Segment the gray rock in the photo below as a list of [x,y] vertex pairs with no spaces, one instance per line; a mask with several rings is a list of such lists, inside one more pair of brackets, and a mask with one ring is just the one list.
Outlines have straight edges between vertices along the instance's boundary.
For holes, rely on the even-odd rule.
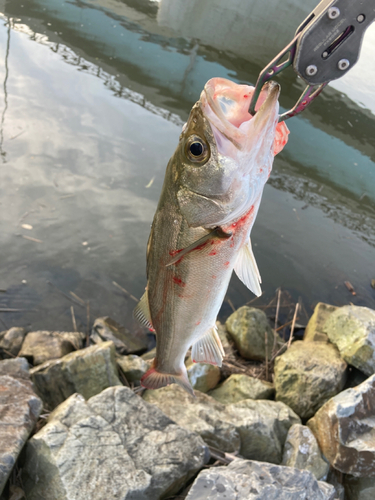
[[31,382],[28,376],[28,365],[26,359],[22,358],[18,358],[13,360],[0,361],[0,475],[0,496],[2,492],[14,465],[25,443],[34,427],[42,409],[42,402],[33,391]]
[[145,400],[158,406],[165,414],[179,425],[187,429],[200,435],[209,446],[212,446],[225,452],[234,452],[239,450],[240,446],[240,441],[239,434],[234,424],[230,422],[231,418],[226,412],[225,406],[219,403],[205,394],[195,390],[195,398],[189,394],[180,387],[176,385],[171,385],[162,389],[154,390],[147,390],[143,396]]
[[30,377],[28,361],[24,358],[19,357],[17,358],[8,359],[0,362],[0,376],[5,375],[18,379],[22,379],[30,382]]
[[264,360],[266,357],[266,346],[265,341],[266,337],[265,333],[267,333],[268,351],[268,358],[271,358],[274,339],[274,334],[272,329],[269,324],[268,319],[264,312],[258,309],[244,306],[233,313],[227,320],[225,324],[228,331],[234,341],[237,349],[243,358],[255,360]]
[[221,377],[221,372],[219,367],[210,364],[200,363],[194,363],[190,357],[185,363],[189,380],[193,388],[194,389],[204,393],[206,393],[210,390],[215,388],[219,382]]
[[283,448],[288,431],[291,426],[296,423],[301,423],[299,417],[288,407],[284,403],[264,400],[246,400],[230,405],[226,405],[226,410],[230,417],[225,417],[225,419],[235,425],[240,435],[241,443],[240,454],[245,458],[279,464],[282,459]]
[[102,317],[96,319],[94,323],[90,337],[93,342],[97,344],[106,341],[112,341],[116,347],[116,351],[120,354],[131,354],[138,353],[147,349],[147,338],[145,335],[139,336],[134,335],[124,327],[109,317]]
[[150,390],[145,392],[144,397],[147,401],[155,404],[165,413],[180,425],[201,435],[204,440],[211,446],[227,452],[232,452],[240,449],[240,454],[246,458],[262,460],[277,463],[281,462],[284,443],[289,429],[294,423],[300,423],[299,417],[284,404],[271,401],[260,401],[247,400],[229,405],[223,405],[207,395],[196,391],[196,398],[191,396],[178,386],[173,385],[154,391]]
[[30,373],[35,386],[36,391],[43,401],[46,408],[53,409],[74,393],[79,392],[83,397],[87,399],[99,393],[103,390],[111,386],[122,385],[118,377],[115,356],[115,350],[113,342],[106,342],[96,346],[92,346],[69,354],[57,360],[48,361],[30,370]]
[[8,331],[0,332],[0,357],[2,354],[3,358],[8,358],[13,356],[17,356],[21,348],[24,338],[26,334],[26,329],[19,327],[12,327]]
[[346,379],[346,364],[341,358],[337,349],[331,344],[324,342],[315,342],[295,341],[285,353],[275,359],[274,379],[277,401],[282,401],[295,411],[302,418],[310,418],[328,400],[342,390]]
[[111,387],[86,402],[80,394],[73,395],[52,413],[46,426],[30,439],[26,448],[25,466],[23,470],[23,484],[28,500],[101,500],[105,499],[130,500],[156,500],[174,493],[208,461],[208,451],[201,438],[179,427],[157,408],[148,404],[126,387]]
[[37,331],[28,333],[24,340],[19,356],[27,358],[34,366],[41,364],[51,359],[57,359],[75,350],[82,348],[85,334],[80,332],[63,332]]
[[347,475],[344,480],[346,495],[349,500],[375,500],[375,477],[357,478]]
[[148,361],[153,360],[155,358],[156,354],[156,347],[154,347],[154,348],[149,351],[148,351],[140,356],[143,360]]
[[233,461],[226,467],[215,467],[201,471],[190,490],[186,500],[314,500],[336,500],[334,487],[323,482],[317,481],[310,472],[289,467],[280,466],[254,461],[237,459]]
[[230,339],[230,336],[225,326],[220,321],[216,321],[216,325],[217,331],[219,336],[226,355],[230,353],[232,351],[232,347]]
[[232,374],[229,378],[224,381],[225,382],[208,394],[218,401],[225,404],[229,404],[248,399],[269,399],[273,397],[275,391],[273,384],[250,376],[239,374]]
[[151,361],[146,361],[140,357],[133,354],[125,356],[117,356],[116,360],[118,365],[123,372],[126,378],[129,383],[139,383],[141,378],[149,369],[151,365]]
[[294,424],[289,430],[285,443],[282,462],[282,465],[310,471],[318,480],[326,480],[329,469],[329,464],[323,459],[316,439],[310,429],[306,426],[298,424]]
[[327,320],[334,311],[339,309],[335,306],[319,302],[315,307],[314,312],[309,321],[306,327],[304,334],[303,340],[308,341],[318,341],[327,342],[328,340],[327,334],[324,331],[324,327]]
[[330,341],[337,346],[343,359],[349,364],[357,368],[369,376],[375,373],[375,311],[369,308],[349,305],[340,308],[332,314],[325,323],[324,330]]
[[375,374],[360,385],[354,388],[347,389],[325,403],[316,414],[307,424],[313,432],[324,455],[336,470],[358,477],[375,476]]

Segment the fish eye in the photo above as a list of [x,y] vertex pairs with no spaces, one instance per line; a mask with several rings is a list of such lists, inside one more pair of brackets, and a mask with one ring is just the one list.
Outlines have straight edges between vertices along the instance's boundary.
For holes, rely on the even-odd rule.
[[203,164],[208,160],[209,154],[209,148],[206,142],[199,137],[195,135],[190,136],[186,142],[185,148],[185,152],[188,159],[193,162]]

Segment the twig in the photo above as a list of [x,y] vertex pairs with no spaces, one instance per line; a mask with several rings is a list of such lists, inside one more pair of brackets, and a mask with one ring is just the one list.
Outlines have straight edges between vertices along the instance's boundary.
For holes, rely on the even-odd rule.
[[112,281],[113,285],[120,289],[122,291],[133,300],[138,303],[139,301],[140,300],[135,297],[125,289],[116,282],[114,281]]
[[275,330],[277,332],[281,330],[287,326],[289,326],[292,322],[292,320],[290,320],[290,321],[282,325]]
[[254,298],[246,303],[245,305],[249,305],[251,304],[260,298],[262,296],[258,296]]
[[30,237],[31,236],[21,235],[24,239],[38,243],[42,243],[43,241],[36,238]]
[[[275,321],[275,326],[274,328],[276,334],[277,330],[278,318],[279,314],[280,302],[280,298],[281,290],[282,289],[278,288],[278,293],[276,310]],[[276,349],[277,345],[277,336],[275,333],[274,337],[273,347],[272,352],[274,353]]]
[[82,304],[72,297],[67,294],[61,290],[55,285],[51,282],[47,280],[47,283],[53,287],[61,294],[66,298],[71,301],[80,306],[83,307]]
[[86,341],[86,347],[90,346],[89,345],[90,326],[90,302],[88,299],[86,307],[87,321]]
[[7,308],[1,308],[0,311],[1,312],[5,313],[10,312],[18,312],[25,311],[28,309],[23,309]]
[[0,349],[4,352],[10,356],[14,358],[18,357],[17,356],[13,354],[4,348],[2,346]]
[[293,336],[295,325],[296,320],[299,307],[299,303],[297,303],[295,308],[294,315],[293,317],[291,330],[290,335],[288,342],[288,350],[290,346],[293,338]]
[[70,291],[69,292],[73,298],[74,298],[84,306],[85,305],[85,301],[76,295],[74,292]]
[[231,308],[233,312],[235,312],[235,308],[232,302],[228,297],[227,299],[226,299]]
[[73,327],[74,331],[77,332],[76,318],[75,317],[74,308],[72,305],[70,308],[71,312]]
[[266,330],[265,333],[265,359],[266,367],[265,365],[266,371],[266,379],[268,382],[268,334]]
[[226,453],[213,447],[209,446],[208,447],[211,457],[223,463],[228,464],[234,460],[238,458],[235,454]]

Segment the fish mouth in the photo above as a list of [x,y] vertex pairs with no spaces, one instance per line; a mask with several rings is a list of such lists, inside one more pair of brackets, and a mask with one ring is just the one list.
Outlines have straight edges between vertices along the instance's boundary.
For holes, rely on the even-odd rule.
[[229,80],[221,78],[213,78],[207,82],[201,95],[200,101],[202,109],[204,113],[212,125],[223,135],[233,143],[238,149],[242,149],[241,145],[250,132],[250,128],[255,128],[258,132],[270,123],[274,126],[274,122],[278,114],[278,99],[280,92],[280,85],[276,82],[272,81],[266,82],[263,86],[256,104],[256,113],[255,117],[249,113],[249,106],[255,89],[251,86],[237,84]]

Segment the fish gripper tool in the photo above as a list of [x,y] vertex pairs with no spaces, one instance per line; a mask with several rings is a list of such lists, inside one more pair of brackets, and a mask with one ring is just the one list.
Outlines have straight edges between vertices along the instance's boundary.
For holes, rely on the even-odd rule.
[[375,19],[375,0],[322,0],[298,28],[292,41],[263,69],[259,75],[251,101],[249,111],[250,115],[256,115],[255,107],[263,86],[269,80],[291,65],[297,74],[308,84],[294,107],[279,116],[279,121],[295,116],[304,110],[320,93],[329,82],[345,75],[358,61],[362,42],[365,31]]

